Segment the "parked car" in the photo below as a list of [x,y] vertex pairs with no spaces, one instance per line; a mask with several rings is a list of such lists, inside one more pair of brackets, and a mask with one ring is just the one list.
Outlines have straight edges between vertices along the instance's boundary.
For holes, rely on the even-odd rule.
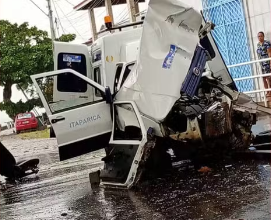
[[30,130],[36,130],[38,127],[38,121],[35,116],[32,112],[27,112],[25,113],[21,113],[17,115],[16,114],[15,120],[15,124],[16,132],[18,135],[21,131]]

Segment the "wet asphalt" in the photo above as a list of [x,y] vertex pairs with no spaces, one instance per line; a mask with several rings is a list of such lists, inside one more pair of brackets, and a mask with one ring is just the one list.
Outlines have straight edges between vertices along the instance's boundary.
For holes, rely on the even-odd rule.
[[92,170],[99,169],[103,165],[100,159],[104,156],[104,152],[100,151],[62,162],[59,162],[56,140],[50,139],[20,140],[17,135],[1,136],[5,145],[14,155],[17,159],[38,157],[40,161],[40,171],[37,175],[29,176],[20,183],[0,192],[0,219],[85,219],[217,219],[253,219],[270,220],[271,216],[270,205],[270,158],[253,158],[239,157],[233,160],[223,162],[215,167],[211,167],[212,171],[208,173],[200,173],[187,163],[175,164],[173,171],[163,177],[146,182],[137,188],[129,191],[121,190],[112,190],[101,188],[92,190],[89,182],[88,175]]

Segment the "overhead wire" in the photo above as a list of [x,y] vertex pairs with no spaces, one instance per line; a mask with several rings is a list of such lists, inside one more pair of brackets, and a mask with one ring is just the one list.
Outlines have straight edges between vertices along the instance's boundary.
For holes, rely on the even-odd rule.
[[[129,16],[129,12],[130,14],[131,12],[130,8],[127,8],[123,10],[116,19],[117,20],[119,20],[119,23],[123,23],[122,19],[123,21],[124,17],[125,19],[128,14]],[[136,3],[134,4],[138,4],[139,0],[138,0],[134,2]],[[120,17],[123,13],[123,16],[120,18]],[[123,12],[126,12],[124,15]],[[120,19],[118,19],[119,17]]]
[[[116,3],[115,0],[112,1],[112,7],[114,4],[114,2],[117,6],[119,2],[119,0],[116,0]],[[101,16],[106,10],[105,8],[98,16],[97,14],[97,17]]]
[[[124,11],[122,11],[127,13],[123,13],[125,14],[119,19],[119,23],[122,23],[123,21],[127,16],[128,15],[129,17],[129,10],[131,9],[124,9]],[[126,12],[126,10],[127,10],[127,11]],[[119,15],[119,17],[120,17],[120,16]],[[126,18],[126,20],[127,20],[127,19]]]
[[[82,21],[87,14],[89,12],[87,12],[85,13],[73,18],[69,18],[70,21],[74,23],[74,22],[78,23]],[[96,2],[95,3],[91,8],[92,9],[96,8],[96,6],[100,5],[103,1],[104,0],[100,0]],[[64,17],[60,17],[61,20],[63,20],[63,18],[66,20],[68,20],[67,17],[71,17],[72,16],[76,14],[76,12],[75,12],[69,16],[67,16],[67,13],[65,18],[65,15]],[[105,11],[105,9],[103,9],[100,13],[96,15],[96,19],[98,19]],[[114,4],[114,1],[111,3]],[[70,11],[68,14],[71,13]],[[117,2],[118,4],[119,0]]]
[[57,18],[55,16],[55,25],[57,30],[58,38],[60,37],[59,28],[58,21],[57,23]]
[[[90,8],[94,10],[94,8],[95,8],[103,2],[103,0],[100,0],[98,1]],[[103,11],[94,17],[97,17],[95,19],[97,20],[105,11],[105,9],[103,9]],[[81,24],[83,25],[79,25],[82,26],[86,24]],[[78,20],[77,22],[79,22]]]
[[[77,11],[74,10],[75,5],[70,2],[69,0],[65,0],[69,5],[73,6],[73,9],[69,12],[66,14],[66,17],[70,17],[75,15]],[[61,17],[59,18],[61,19],[65,18],[65,16]],[[88,14],[86,13],[88,12],[84,13],[84,14]],[[80,14],[79,18],[81,16]],[[56,0],[54,0],[56,1],[58,1]],[[61,0],[58,0],[59,1]]]
[[[130,7],[129,9],[128,7],[126,14],[121,18],[119,23],[125,23],[128,19],[124,20],[122,19],[126,18],[127,14],[128,16],[130,12],[131,13]],[[139,2],[139,0],[136,0],[135,3],[136,4],[140,3]]]
[[[70,17],[76,14],[76,11],[74,9],[72,10],[66,14],[66,17]],[[59,18],[61,19],[66,18],[64,16],[62,17]]]
[[[59,23],[64,34],[65,34],[65,31],[59,18],[59,16],[55,5],[55,1],[53,1],[53,5],[58,19],[59,21]],[[59,35],[59,37],[60,37],[60,36]]]
[[[64,16],[60,18],[58,15],[59,22],[61,19],[63,22],[63,18],[68,21],[73,28],[79,35],[83,40],[83,37],[74,26],[74,24],[78,24],[79,23],[85,19],[85,15],[89,12],[84,13],[79,16],[74,18],[67,18],[76,14],[76,12],[72,11],[68,12],[70,13],[65,14],[58,4],[59,3],[55,2],[61,11]],[[130,11],[129,7],[127,10],[127,8],[123,10],[122,11],[119,15],[118,15],[116,19],[113,20],[117,21],[117,20],[119,21],[118,24],[120,23],[124,23],[129,20],[129,18],[125,19],[129,13]],[[96,6],[100,5],[103,1],[104,0],[99,0],[95,2],[95,4],[90,8],[92,9],[96,8]],[[96,19],[97,19],[104,13],[106,9],[103,9],[97,16],[96,14]],[[80,27],[86,25],[86,23],[78,25],[76,25],[76,27]],[[64,0],[68,3],[73,6],[75,6],[68,0]],[[112,5],[114,4],[114,1],[118,1],[115,3],[118,4],[119,0],[113,0]],[[60,22],[62,30],[64,29],[61,23],[62,22]],[[134,3],[138,3],[140,1],[138,0]],[[88,29],[84,34],[90,31]],[[55,8],[56,11],[57,13],[57,11]],[[55,5],[53,6],[55,7]],[[73,12],[75,13],[72,13]],[[118,19],[119,18],[121,19]]]
[[30,0],[30,2],[31,2],[44,14],[48,17],[48,14],[41,9],[34,1]]
[[[83,17],[88,14],[88,12],[84,12],[86,13],[79,15],[79,16],[74,18],[70,18],[70,21],[73,21],[76,22],[74,21],[78,22],[80,20],[76,20]],[[103,0],[100,0],[96,2],[95,5],[94,4],[92,8],[89,9],[93,9],[94,8],[103,2]],[[59,18],[61,19],[66,18],[67,20],[67,17],[70,17],[76,14],[76,12],[73,13],[75,14],[72,14],[69,16],[66,15],[66,16]],[[72,12],[73,11],[69,12],[68,14]]]
[[81,34],[84,35],[88,32],[90,32],[90,30],[88,30],[83,33]]
[[70,2],[67,0],[65,0],[65,1],[74,7],[76,5],[74,5]]
[[73,22],[70,22],[68,18],[67,18],[65,14],[61,8],[61,6],[60,8],[57,2],[56,3],[57,7],[59,8],[62,13],[66,18],[69,22],[70,24],[79,36],[83,39],[84,39],[82,36],[74,26],[72,23]]
[[[115,19],[119,21],[120,20],[121,21],[122,19],[128,15],[128,9],[125,9],[118,15],[118,17]],[[124,16],[122,16],[124,14]],[[119,19],[121,17],[121,19]],[[127,10],[127,11],[126,10]],[[126,13],[126,14],[125,14]],[[121,16],[122,16],[122,17]]]
[[[103,1],[104,0],[100,0],[96,2],[91,8],[92,9],[96,8],[96,6],[100,5]],[[96,21],[104,12],[105,14],[106,9],[104,8],[99,14],[94,17],[96,17]],[[112,7],[115,3],[118,4],[119,2],[119,0],[113,0],[112,3]],[[85,23],[83,24],[82,24],[76,27],[80,27],[86,25],[86,23]],[[88,30],[84,32],[83,35],[89,32],[91,31],[89,30]],[[89,37],[89,34],[88,35]]]
[[64,22],[65,22],[69,20],[70,21],[74,23],[77,23],[85,19],[87,15],[87,13],[85,13],[77,17],[72,19],[73,18],[68,18],[68,17],[65,19],[60,19]]

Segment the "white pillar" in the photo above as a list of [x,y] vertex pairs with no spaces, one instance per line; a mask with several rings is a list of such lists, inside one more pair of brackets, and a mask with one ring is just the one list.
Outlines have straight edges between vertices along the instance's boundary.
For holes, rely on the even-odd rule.
[[112,8],[112,4],[111,0],[105,0],[105,2],[106,14],[111,17],[112,23],[113,27],[114,25],[114,20]]
[[139,14],[140,10],[139,12],[139,3],[137,2],[135,2],[135,14]]
[[97,31],[96,24],[95,20],[94,9],[88,9],[89,17],[91,25],[92,35],[92,41],[95,41],[97,38]]

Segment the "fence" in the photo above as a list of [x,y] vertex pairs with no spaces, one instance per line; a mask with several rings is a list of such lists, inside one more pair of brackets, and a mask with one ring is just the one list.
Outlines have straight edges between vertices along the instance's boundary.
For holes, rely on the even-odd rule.
[[[263,82],[263,77],[267,77],[267,76],[271,77],[271,73],[265,74],[258,74],[259,72],[257,67],[257,65],[255,69],[257,74],[252,76],[237,78],[232,79],[236,82],[254,79],[254,83],[256,86],[256,90],[246,91],[242,93],[249,94],[255,94],[256,96],[254,97],[256,102],[264,102],[264,103],[267,108],[267,101],[265,92],[271,91],[271,88],[265,90]],[[257,60],[231,65],[227,66],[228,68],[232,68],[241,66],[246,65],[256,65],[259,63],[267,61],[271,61],[271,58],[267,58],[265,59]],[[270,87],[271,87],[271,85],[269,85]]]

